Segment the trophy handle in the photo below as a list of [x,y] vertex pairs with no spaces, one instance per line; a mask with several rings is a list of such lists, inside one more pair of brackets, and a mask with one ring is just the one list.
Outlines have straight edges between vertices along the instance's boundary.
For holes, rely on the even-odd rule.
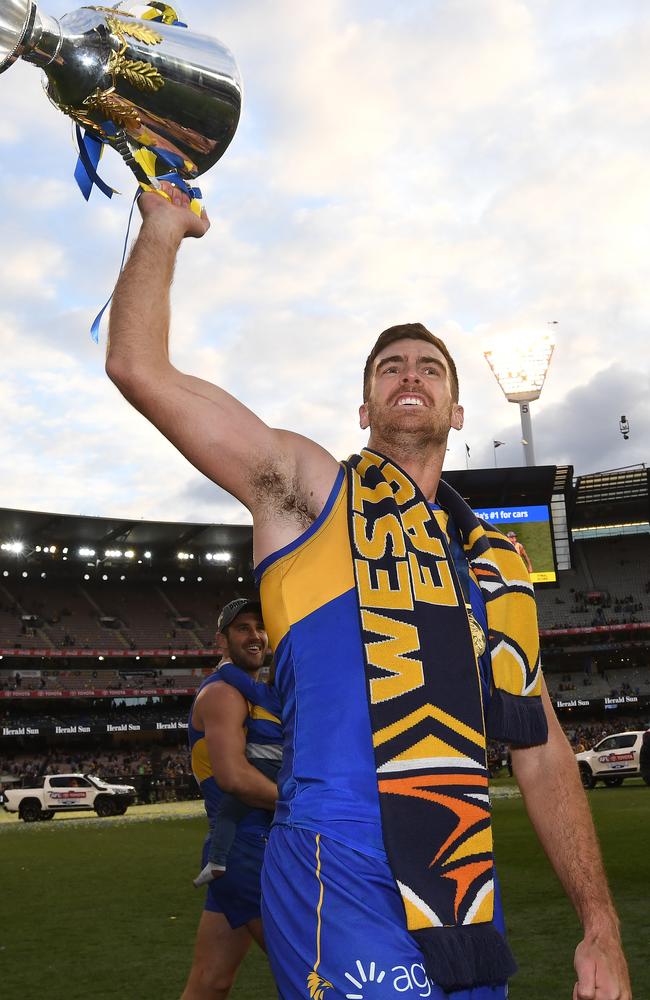
[[111,146],[115,148],[134,175],[139,184],[160,189],[160,184],[155,176],[151,177],[149,176],[135,158],[133,149],[128,140],[127,133],[123,130],[119,130],[111,140]]

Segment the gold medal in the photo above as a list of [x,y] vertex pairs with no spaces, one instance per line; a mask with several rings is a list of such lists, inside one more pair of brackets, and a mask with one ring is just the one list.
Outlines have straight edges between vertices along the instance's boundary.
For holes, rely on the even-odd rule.
[[484,631],[474,616],[470,606],[466,605],[470,629],[475,653],[478,658],[486,651],[486,639]]

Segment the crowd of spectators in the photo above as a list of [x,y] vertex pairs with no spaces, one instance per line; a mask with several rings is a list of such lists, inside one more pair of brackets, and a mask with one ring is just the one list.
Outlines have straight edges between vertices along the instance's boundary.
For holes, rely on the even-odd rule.
[[[27,787],[40,781],[44,775],[56,773],[79,773],[95,775],[112,782],[132,784],[136,788],[139,803],[167,801],[182,801],[200,797],[200,792],[192,774],[189,750],[184,741],[173,746],[156,744],[142,748],[137,746],[118,749],[93,749],[68,747],[64,749],[49,749],[39,754],[21,752],[17,754],[0,752],[0,788],[17,784]],[[612,721],[595,721],[563,723],[562,727],[575,753],[588,750],[605,737],[614,733],[648,728],[648,721],[628,715]],[[491,740],[488,744],[488,769],[492,777],[513,774],[508,746]]]
[[183,704],[179,705],[175,699],[169,699],[164,702],[159,698],[144,698],[142,704],[128,702],[118,697],[114,699],[81,699],[57,703],[55,712],[48,705],[48,710],[44,710],[42,701],[26,706],[21,703],[18,710],[0,705],[0,725],[15,727],[27,726],[46,727],[82,725],[91,727],[105,724],[118,725],[127,725],[131,723],[138,723],[144,731],[150,730],[155,731],[157,723],[175,723],[187,719],[187,707]]
[[142,689],[154,686],[167,688],[186,687],[196,687],[201,680],[203,675],[213,668],[208,666],[204,668],[194,668],[195,673],[171,673],[167,670],[157,668],[125,669],[45,669],[38,671],[38,676],[32,676],[25,670],[0,670],[0,689],[10,691],[41,690],[60,691],[72,689],[87,689],[100,688],[118,692],[125,689]]
[[192,774],[189,751],[186,744],[175,747],[157,746],[148,749],[100,750],[76,749],[50,750],[40,755],[22,753],[18,755],[0,754],[0,787],[17,785],[28,787],[41,781],[43,776],[58,773],[78,773],[95,775],[107,781],[134,785],[141,803],[183,800],[200,797],[200,792]]
[[[614,596],[608,591],[589,591],[573,590],[573,606],[570,611],[577,614],[583,614],[590,611],[594,612],[591,621],[592,628],[614,624],[633,624],[641,621],[636,615],[644,610],[644,604],[631,594],[623,596]],[[612,612],[607,616],[606,611]]]

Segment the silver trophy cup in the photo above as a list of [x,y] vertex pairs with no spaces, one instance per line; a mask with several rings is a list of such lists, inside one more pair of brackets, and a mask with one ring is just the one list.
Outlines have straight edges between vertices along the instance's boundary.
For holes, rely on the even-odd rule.
[[117,149],[141,182],[162,171],[154,168],[146,173],[132,155],[144,148],[163,154],[160,163],[173,163],[180,176],[189,181],[208,170],[224,153],[236,132],[241,108],[241,82],[235,59],[226,47],[214,39],[192,33],[187,28],[138,18],[129,13],[128,2],[109,7],[84,7],[57,19],[42,13],[33,0],[0,0],[0,74],[20,58],[42,68],[46,76],[46,92],[51,101],[85,130]]

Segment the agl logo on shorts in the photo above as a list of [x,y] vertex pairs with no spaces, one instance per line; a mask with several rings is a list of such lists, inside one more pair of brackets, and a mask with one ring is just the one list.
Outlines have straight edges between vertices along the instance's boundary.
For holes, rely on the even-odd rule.
[[420,963],[415,963],[411,966],[399,965],[392,967],[389,971],[383,970],[378,971],[374,961],[369,964],[367,971],[361,961],[357,959],[356,964],[357,970],[353,976],[349,971],[344,973],[345,977],[355,988],[357,992],[349,992],[345,994],[347,1000],[370,1000],[386,996],[386,984],[382,990],[377,990],[375,985],[381,984],[387,976],[392,976],[392,985],[396,995],[410,992],[425,998],[431,996],[433,984],[427,975],[424,966]]

